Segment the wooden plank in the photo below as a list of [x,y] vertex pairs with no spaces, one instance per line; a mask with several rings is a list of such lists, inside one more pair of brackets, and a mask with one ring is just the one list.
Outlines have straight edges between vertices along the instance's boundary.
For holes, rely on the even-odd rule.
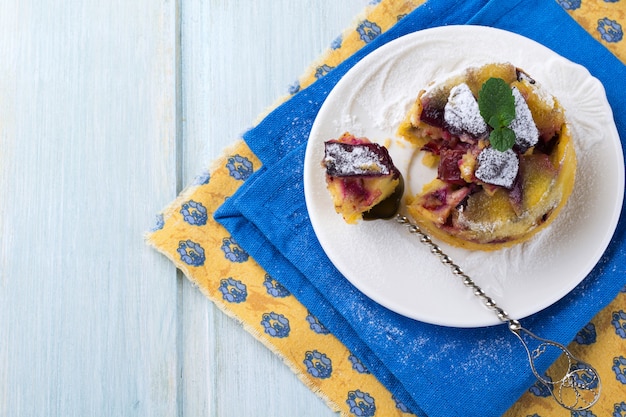
[[142,235],[156,212],[175,197],[175,3],[169,1],[139,0],[131,2],[74,2],[22,0],[6,0],[0,18],[0,258],[0,416],[86,416],[103,415],[172,416],[177,410],[176,272],[169,262],[144,244]]
[[[291,1],[287,0],[266,0],[254,1],[187,0],[182,3],[181,16],[182,51],[183,175],[185,184],[202,171],[269,106],[286,93],[289,87],[304,71],[354,19],[368,3],[363,0],[338,1],[326,0]],[[335,415],[313,393],[309,391],[277,357],[249,335],[233,321],[217,310],[185,280],[182,284],[183,301],[182,306],[182,386],[183,416],[207,415],[223,417],[272,416],[318,417]]]

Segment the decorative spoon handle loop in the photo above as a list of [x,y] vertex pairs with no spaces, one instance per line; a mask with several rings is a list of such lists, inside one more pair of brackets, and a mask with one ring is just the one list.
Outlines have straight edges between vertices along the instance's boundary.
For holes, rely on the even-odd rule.
[[[527,352],[530,367],[537,380],[547,388],[560,406],[572,411],[580,411],[588,409],[596,403],[599,398],[601,389],[601,382],[598,373],[592,366],[577,358],[564,346],[557,342],[541,338],[524,328],[518,320],[514,320],[467,275],[462,270],[436,243],[415,224],[403,215],[397,215],[396,219],[398,223],[406,225],[410,232],[417,235],[422,243],[429,247],[431,252],[444,264],[448,266],[453,274],[461,279],[464,285],[472,290],[475,296],[479,298],[486,307],[494,312],[500,321],[507,324],[509,329],[520,341]],[[536,368],[536,360],[550,351],[554,351],[550,354],[561,355],[550,368],[551,375],[540,375]]]
[[[575,357],[566,347],[559,343],[539,337],[521,326],[510,323],[509,330],[518,337],[527,352],[531,369],[536,378],[547,388],[558,403],[567,410],[578,411],[590,408],[599,398],[601,390],[601,382],[597,371],[589,364]],[[554,355],[560,355],[556,362],[549,369],[549,374],[540,375],[536,369],[535,363],[543,354],[549,354],[551,349]]]

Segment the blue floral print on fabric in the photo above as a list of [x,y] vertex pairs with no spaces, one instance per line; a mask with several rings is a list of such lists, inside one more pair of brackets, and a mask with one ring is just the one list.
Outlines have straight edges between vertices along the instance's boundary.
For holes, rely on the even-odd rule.
[[626,417],[626,402],[622,402],[620,403],[616,403],[614,406],[614,410],[612,416],[613,417]]
[[203,248],[197,243],[190,240],[186,240],[184,241],[180,241],[177,250],[179,254],[182,261],[191,266],[202,266],[205,261],[205,253]]
[[[548,387],[544,384],[538,381],[537,381],[529,388],[529,392],[538,397],[548,397],[552,394],[551,393]],[[546,375],[544,375],[544,377],[547,381],[551,381],[550,377]]]
[[231,303],[240,303],[245,301],[247,297],[247,287],[242,282],[231,277],[221,280],[219,290],[222,293],[223,299]]
[[626,385],[626,358],[622,356],[618,357],[615,357],[613,361],[613,365],[612,369],[616,376],[616,379],[621,383]]
[[274,297],[279,298],[283,298],[289,296],[290,292],[282,285],[268,274],[265,274],[265,279],[263,284],[266,289],[268,294]]
[[568,10],[575,10],[581,7],[581,0],[559,0],[558,2],[563,9]]
[[392,394],[392,399],[395,403],[397,408],[404,413],[408,413],[413,414],[404,403],[403,403],[394,396]]
[[626,339],[626,312],[621,310],[614,313],[613,311],[611,324],[615,327],[615,332],[620,338]]
[[596,338],[597,336],[595,326],[593,323],[588,323],[584,328],[579,331],[574,340],[579,344],[583,345],[587,345],[592,344],[596,342]]
[[362,41],[366,43],[366,44],[372,41],[381,34],[382,30],[376,23],[368,20],[364,20],[364,21],[360,23],[356,29]]
[[317,79],[321,79],[322,78],[327,74],[335,68],[327,65],[328,64],[324,64],[316,68],[315,74],[315,78]]
[[616,3],[620,1],[621,0],[604,0],[604,2],[609,3]]
[[226,167],[229,171],[230,176],[238,180],[244,181],[252,175],[253,171],[253,165],[251,161],[247,158],[237,154],[228,158],[226,165]]
[[582,386],[587,386],[591,389],[597,389],[599,381],[595,374],[591,373],[586,369],[586,365],[582,364],[575,364],[570,367],[570,371],[581,370],[581,372],[573,372],[573,380],[574,384],[579,384]]
[[332,50],[336,50],[341,48],[343,40],[343,36],[341,35],[339,35],[332,41],[330,47]]
[[582,410],[580,411],[572,411],[571,416],[572,417],[596,417],[596,415],[590,410]]
[[316,350],[311,351],[306,351],[303,363],[307,368],[307,372],[311,375],[316,378],[322,379],[326,379],[330,377],[332,373],[332,363],[331,359],[327,357],[327,355]]
[[311,330],[318,334],[325,335],[329,334],[330,332],[316,317],[309,313],[306,318],[307,322],[309,323],[310,327]]
[[163,214],[158,214],[155,218],[154,223],[151,229],[152,232],[155,232],[164,228],[165,223]]
[[195,177],[192,183],[192,185],[196,186],[209,184],[210,180],[210,175],[209,171],[205,171]]
[[272,337],[281,338],[288,337],[290,330],[289,321],[286,317],[280,314],[273,312],[263,314],[261,324],[264,328],[265,333],[266,333]]
[[180,212],[183,217],[184,221],[191,225],[197,226],[201,226],[206,224],[208,219],[207,209],[199,202],[191,200],[182,204],[181,207]]
[[621,41],[623,37],[623,31],[621,25],[616,21],[606,17],[599,20],[598,23],[597,29],[601,36],[601,38],[607,42],[614,43]]
[[222,244],[221,249],[225,255],[228,260],[235,263],[241,263],[246,262],[249,258],[249,254],[242,249],[232,237],[227,237],[222,240]]
[[370,373],[368,369],[366,367],[356,356],[352,355],[350,355],[348,359],[352,364],[352,368],[358,372],[362,374],[368,374]]
[[296,94],[301,90],[301,86],[299,81],[297,81],[290,85],[288,89],[288,93],[291,95],[295,95]]
[[361,417],[374,417],[376,410],[375,401],[373,397],[368,393],[363,392],[357,389],[357,390],[348,392],[348,396],[346,402],[350,408],[350,412],[356,416]]

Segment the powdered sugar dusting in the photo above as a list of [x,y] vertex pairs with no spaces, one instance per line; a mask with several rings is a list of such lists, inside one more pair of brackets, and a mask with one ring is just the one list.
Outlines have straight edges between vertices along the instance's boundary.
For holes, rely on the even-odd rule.
[[478,157],[478,167],[475,173],[476,177],[482,181],[491,184],[509,188],[512,186],[519,169],[519,160],[515,152],[509,150],[502,152],[490,147],[482,150]]
[[337,131],[343,131],[348,130],[356,136],[364,136],[365,134],[364,128],[361,122],[357,116],[353,114],[343,114],[340,119],[333,120],[333,124],[336,128]]
[[486,132],[487,125],[480,113],[479,106],[477,101],[467,84],[463,83],[451,88],[447,103],[444,109],[444,120],[450,127],[460,132],[467,132],[474,136],[479,136]]
[[335,176],[370,175],[372,174],[383,175],[387,175],[391,172],[377,153],[373,151],[370,147],[346,144],[337,142],[327,142],[325,148],[325,152],[324,163],[331,174]]
[[539,132],[533,119],[532,114],[524,98],[517,88],[513,86],[512,91],[515,103],[515,119],[510,123],[509,127],[514,131],[516,138],[516,144],[524,151],[537,143],[539,138]]

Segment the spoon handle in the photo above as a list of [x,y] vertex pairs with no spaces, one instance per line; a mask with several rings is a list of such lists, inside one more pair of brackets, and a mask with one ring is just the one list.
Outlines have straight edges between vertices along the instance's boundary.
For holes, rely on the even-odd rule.
[[[398,223],[406,225],[410,233],[417,235],[422,243],[429,247],[431,252],[444,264],[448,266],[453,274],[461,279],[464,285],[472,290],[474,295],[479,298],[483,305],[494,312],[500,321],[507,324],[509,329],[520,341],[526,350],[531,370],[538,381],[548,389],[559,405],[571,411],[580,411],[588,409],[598,401],[601,389],[600,377],[596,370],[589,364],[577,358],[564,346],[557,342],[541,338],[524,328],[518,320],[513,319],[466,274],[431,238],[405,216],[397,215],[396,219]],[[550,369],[552,375],[540,375],[536,368],[535,361],[550,350],[561,356]]]

